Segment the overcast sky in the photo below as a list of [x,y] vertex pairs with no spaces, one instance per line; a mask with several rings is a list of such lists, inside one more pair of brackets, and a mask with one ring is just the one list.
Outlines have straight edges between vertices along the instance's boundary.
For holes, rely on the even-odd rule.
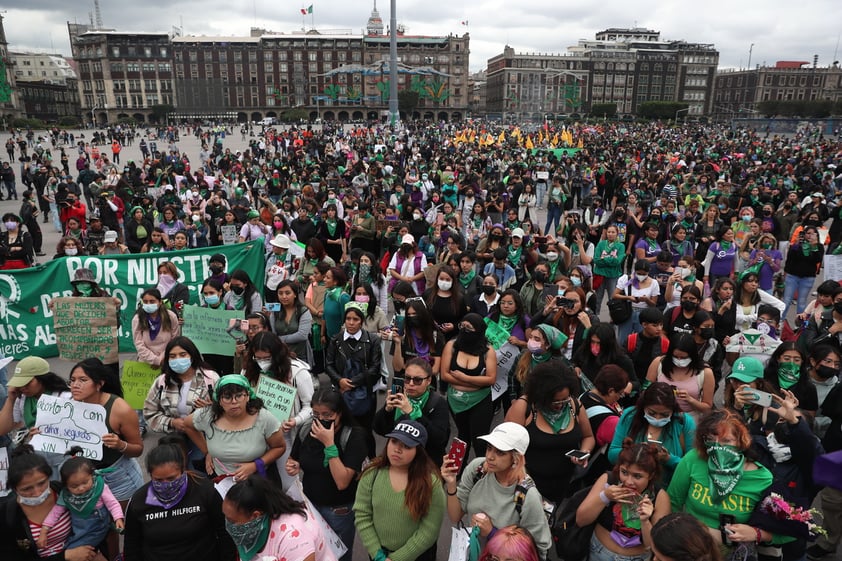
[[[519,52],[562,53],[581,38],[593,39],[595,32],[611,27],[641,27],[661,31],[661,38],[714,44],[720,53],[720,67],[746,67],[752,42],[751,64],[773,64],[778,60],[812,61],[814,54],[819,55],[819,66],[826,66],[839,59],[839,17],[842,13],[838,0],[807,0],[799,2],[776,0],[709,0],[702,2],[639,0],[633,2],[617,0],[532,0],[526,3],[507,0],[398,0],[398,19],[410,34],[439,35],[471,33],[470,71],[485,69],[488,58],[500,54],[507,43]],[[183,24],[185,35],[247,36],[251,25],[286,33],[300,30],[303,25],[323,30],[347,29],[358,34],[364,28],[372,6],[371,0],[284,0],[271,2],[258,0],[100,0],[104,26],[121,31],[168,31]],[[70,55],[66,21],[88,23],[94,0],[3,0],[6,36],[11,50],[51,51]],[[389,1],[378,0],[378,10],[387,27],[389,20]],[[300,8],[314,5],[313,18],[300,16]]]

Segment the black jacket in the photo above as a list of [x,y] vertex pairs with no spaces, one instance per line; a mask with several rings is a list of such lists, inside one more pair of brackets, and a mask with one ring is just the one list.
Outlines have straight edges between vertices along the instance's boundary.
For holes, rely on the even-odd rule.
[[326,349],[325,371],[334,385],[338,387],[340,378],[346,377],[345,371],[348,358],[352,357],[360,362],[361,368],[360,373],[350,379],[351,384],[357,387],[365,385],[370,391],[380,376],[381,357],[382,353],[380,339],[374,340],[369,332],[363,330],[360,340],[356,344],[356,349],[352,349],[350,344],[343,341],[344,331],[340,332],[331,338]]
[[[34,538],[31,533],[27,519],[18,504],[14,492],[0,499],[0,558],[4,561],[33,561],[37,560],[64,561],[64,553],[44,558],[38,556]],[[61,484],[57,482],[51,482],[52,487],[57,493],[61,488]]]
[[[440,466],[442,462],[446,447],[450,437],[450,427],[449,410],[446,400],[439,394],[431,389],[429,398],[421,411],[423,416],[415,420],[427,428],[428,438],[425,449],[435,463]],[[385,406],[377,411],[373,423],[373,429],[375,433],[384,436],[393,430],[398,421],[395,420],[395,410],[387,411]],[[399,420],[408,420],[408,415],[403,415]]]

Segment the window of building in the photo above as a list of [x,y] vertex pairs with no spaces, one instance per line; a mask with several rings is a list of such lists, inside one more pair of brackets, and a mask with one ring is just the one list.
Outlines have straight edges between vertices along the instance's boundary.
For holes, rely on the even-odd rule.
[[233,52],[233,58],[234,62],[241,62],[242,60],[242,52],[238,50]]
[[250,62],[256,62],[257,60],[257,52],[252,50],[253,51],[249,51],[248,56],[249,63]]
[[113,46],[112,49],[112,56],[116,58],[119,58],[120,56],[120,50],[119,46]]

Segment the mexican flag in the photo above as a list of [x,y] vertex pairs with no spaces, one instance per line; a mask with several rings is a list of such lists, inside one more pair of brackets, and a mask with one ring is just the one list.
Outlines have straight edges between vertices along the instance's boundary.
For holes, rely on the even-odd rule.
[[312,4],[307,8],[301,8],[300,11],[302,15],[306,15],[314,13],[313,12],[313,6]]

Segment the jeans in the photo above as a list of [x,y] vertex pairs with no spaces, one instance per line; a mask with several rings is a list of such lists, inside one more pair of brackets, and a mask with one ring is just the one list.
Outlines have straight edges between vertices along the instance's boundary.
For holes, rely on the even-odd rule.
[[72,513],[71,518],[73,532],[66,545],[68,549],[86,545],[97,548],[105,538],[110,528],[111,520],[111,515],[104,503],[102,506],[97,508],[86,518]]
[[545,196],[547,192],[547,184],[544,182],[540,182],[535,184],[536,188],[537,206],[538,208],[542,207]]
[[553,232],[554,234],[558,229],[562,213],[562,209],[560,203],[552,202],[548,202],[547,211],[547,219],[544,234],[546,236],[550,230],[551,225],[554,221],[555,225]]
[[[491,425],[493,418],[493,406],[490,393],[487,397],[468,410],[456,414],[451,408],[451,414],[458,431],[458,437],[472,447],[476,457],[484,457],[487,445],[485,441],[479,439],[480,436],[484,436],[490,432]],[[467,461],[462,464],[467,465]]]
[[7,190],[7,195],[10,200],[12,197],[17,198],[16,185],[14,180],[10,181],[4,181],[3,184]]
[[355,536],[355,514],[353,510],[353,503],[345,505],[331,506],[324,506],[314,505],[317,510],[342,541],[347,548],[347,552],[343,556],[339,558],[339,561],[351,561]]
[[790,303],[796,291],[798,292],[797,301],[797,313],[800,314],[805,310],[810,296],[810,292],[815,281],[815,277],[800,277],[786,273],[785,282],[784,300],[785,308],[781,317],[782,320],[786,318]]
[[604,277],[603,281],[595,295],[595,314],[599,315],[603,297],[607,292],[609,301],[612,297],[616,289],[618,278],[612,278]]
[[50,209],[51,217],[54,227],[56,228],[56,232],[63,232],[61,225],[58,208],[55,202],[50,202]]
[[595,534],[591,537],[590,548],[590,552],[588,557],[588,561],[646,561],[651,556],[648,552],[643,554],[631,556],[626,556],[615,553],[607,549],[599,540]]
[[119,501],[126,501],[130,499],[134,492],[144,484],[143,475],[139,464],[136,458],[131,458],[123,456],[111,466],[116,469],[103,475],[105,483],[108,485],[114,496]]
[[617,335],[618,341],[625,342],[631,333],[640,333],[642,330],[642,326],[639,321],[640,309],[632,308],[632,316],[626,321],[621,324],[617,325],[618,334]]

